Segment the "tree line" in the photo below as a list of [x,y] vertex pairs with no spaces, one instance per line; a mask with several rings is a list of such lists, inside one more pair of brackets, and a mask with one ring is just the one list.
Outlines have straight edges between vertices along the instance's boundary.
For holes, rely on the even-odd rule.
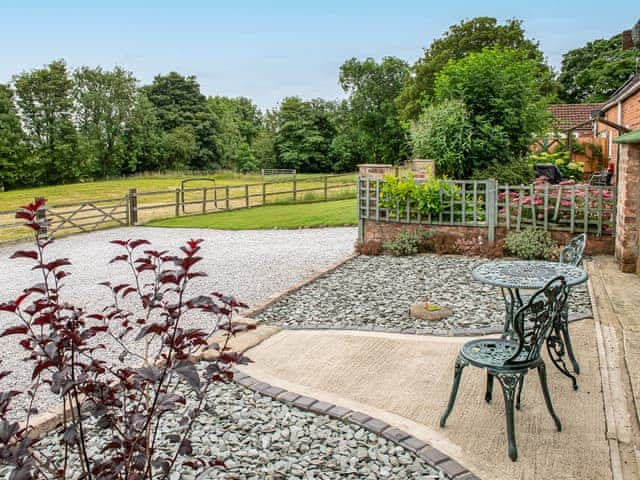
[[637,49],[622,51],[620,36],[591,42],[564,55],[559,75],[548,64],[537,41],[527,38],[520,20],[509,20],[502,24],[489,17],[479,17],[456,24],[431,44],[413,66],[396,57],[349,59],[340,67],[339,82],[347,97],[340,101],[286,97],[274,110],[261,111],[250,99],[203,95],[196,77],[173,72],[156,76],[150,84],[142,86],[132,73],[118,66],[111,70],[83,66],[71,71],[63,60],[15,75],[10,84],[0,84],[0,181],[4,188],[83,181],[144,171],[198,169],[228,169],[245,172],[266,168],[294,168],[301,172],[331,172],[354,171],[358,163],[400,163],[410,157],[435,158],[439,174],[462,178],[524,171],[522,162],[534,137],[548,131],[550,118],[545,107],[551,102],[601,101],[613,92],[635,68]]

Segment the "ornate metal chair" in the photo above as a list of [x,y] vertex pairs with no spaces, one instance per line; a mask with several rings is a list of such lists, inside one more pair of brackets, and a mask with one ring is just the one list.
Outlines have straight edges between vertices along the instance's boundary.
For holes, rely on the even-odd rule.
[[[487,385],[485,400],[490,403],[492,397],[493,379],[497,378],[502,388],[505,401],[508,445],[508,454],[512,461],[517,460],[517,450],[515,438],[514,411],[517,389],[530,369],[537,369],[547,409],[554,421],[558,431],[563,427],[553,408],[546,379],[546,367],[541,356],[541,349],[552,340],[550,335],[558,318],[561,314],[568,296],[568,287],[563,277],[556,277],[543,288],[530,297],[527,303],[518,310],[513,320],[514,339],[478,339],[465,343],[458,354],[455,365],[453,386],[447,407],[440,420],[440,427],[444,428],[448,417],[454,406],[463,370],[466,366],[470,365],[487,370]],[[525,329],[525,323],[531,327]]]
[[[582,233],[572,238],[566,246],[562,249],[559,259],[560,263],[572,265],[576,267],[580,267],[582,263],[584,251],[586,247],[587,237],[586,233]],[[568,321],[568,309],[569,305],[567,301],[564,307],[558,323],[558,329],[562,335],[569,359],[576,374],[580,374],[580,367],[575,357],[569,332]],[[508,330],[511,323],[510,318],[512,318],[514,312],[512,300],[502,292],[505,300],[507,320],[505,323],[505,337],[511,337],[512,335]],[[524,304],[528,301],[529,295],[521,293],[521,298]],[[520,403],[518,395],[518,404]]]

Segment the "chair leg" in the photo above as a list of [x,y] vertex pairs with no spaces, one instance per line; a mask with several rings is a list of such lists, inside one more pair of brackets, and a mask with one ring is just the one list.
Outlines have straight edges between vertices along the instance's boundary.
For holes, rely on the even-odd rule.
[[516,409],[520,410],[521,406],[521,396],[522,394],[525,377],[524,373],[520,377],[518,384],[516,400],[515,405]]
[[487,373],[486,389],[485,398],[485,402],[490,403],[492,399],[493,383],[494,377],[488,370]]
[[566,306],[566,310],[563,311],[562,326],[561,330],[565,346],[566,346],[568,356],[571,363],[576,374],[580,374],[580,367],[575,357],[571,340],[569,332],[568,321],[568,310]]
[[454,379],[450,396],[448,404],[446,410],[443,414],[440,420],[440,427],[444,428],[446,421],[454,406],[463,370],[468,364],[460,355],[456,360],[454,371]]
[[546,372],[546,367],[544,363],[542,363],[537,367],[545,402],[548,410],[554,421],[558,431],[560,432],[562,429],[562,425],[553,408],[548,388]]
[[516,461],[518,455],[515,437],[514,406],[516,393],[516,389],[519,383],[519,374],[498,374],[497,376],[500,382],[504,396],[505,406],[508,447],[508,453],[509,457],[512,461]]

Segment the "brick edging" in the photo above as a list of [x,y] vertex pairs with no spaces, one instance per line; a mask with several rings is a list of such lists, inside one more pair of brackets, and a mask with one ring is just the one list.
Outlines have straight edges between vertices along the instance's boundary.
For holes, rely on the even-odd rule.
[[434,447],[402,430],[392,426],[385,422],[360,412],[292,392],[260,381],[249,375],[234,369],[234,381],[244,387],[282,402],[287,403],[301,409],[356,424],[388,440],[413,452],[430,466],[443,472],[448,479],[463,480],[480,480],[479,478],[458,462]]

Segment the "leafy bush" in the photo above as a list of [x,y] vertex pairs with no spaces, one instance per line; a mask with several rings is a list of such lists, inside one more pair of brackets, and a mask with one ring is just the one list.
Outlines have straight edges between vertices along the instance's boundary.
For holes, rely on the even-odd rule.
[[422,239],[420,235],[408,233],[409,232],[400,232],[394,239],[384,242],[383,245],[384,250],[394,256],[406,256],[418,254],[419,252]]
[[442,103],[428,106],[417,122],[413,124],[410,131],[411,141],[414,157],[419,158],[434,159],[436,164],[437,175],[452,178],[464,178],[466,171],[465,161],[472,139],[472,132],[468,113],[464,102],[457,100],[446,100]]
[[369,240],[365,242],[357,242],[355,248],[357,252],[363,255],[372,256],[377,256],[381,255],[382,251],[382,242],[378,240]]
[[[454,219],[461,220],[463,195],[460,187],[445,180],[432,178],[420,183],[414,180],[413,176],[410,172],[407,177],[401,178],[391,175],[386,175],[381,185],[380,198],[380,206],[393,211],[397,210],[399,215],[405,216],[408,202],[410,202],[412,210],[426,216],[439,214],[453,203],[453,211]],[[464,197],[467,216],[471,219],[474,211],[471,193]],[[482,210],[478,209],[479,220],[483,218]]]
[[[25,366],[31,367],[33,382],[22,391],[0,391],[0,458],[9,471],[7,479],[70,478],[69,464],[80,465],[82,479],[128,479],[173,478],[172,470],[197,469],[220,466],[216,458],[193,458],[190,435],[200,411],[207,408],[207,392],[213,383],[233,379],[233,365],[247,362],[246,358],[229,350],[229,336],[248,327],[231,322],[233,312],[247,305],[220,293],[189,295],[191,281],[207,275],[195,269],[201,260],[201,240],[189,240],[177,256],[154,249],[147,240],[119,240],[111,242],[123,249],[110,263],[124,263],[132,273],[132,281],[115,285],[102,283],[112,293],[113,303],[93,313],[64,300],[64,279],[68,276],[69,259],[48,259],[45,253],[51,242],[38,238],[44,223],[37,219],[45,206],[42,200],[25,207],[16,214],[35,232],[35,249],[16,251],[11,258],[31,260],[42,275],[40,282],[28,288],[14,300],[0,304],[0,311],[15,315],[16,323],[2,332],[1,337],[12,336],[25,352]],[[51,458],[46,446],[40,446],[31,426],[40,393],[46,387],[70,412],[63,417],[61,448],[63,458]],[[30,405],[23,425],[12,419],[11,402],[22,394]],[[118,361],[107,361],[100,355],[101,337],[109,339],[122,350]],[[212,320],[208,331],[189,327],[188,323],[192,314],[207,315]],[[216,353],[203,370],[196,368],[194,359],[204,348]],[[87,434],[89,425],[102,431],[89,448]],[[225,332],[219,344],[207,344],[211,334]],[[139,341],[144,349],[132,348],[124,339]],[[0,378],[10,376],[11,372],[0,372]],[[195,395],[186,395],[185,388],[191,389]]]
[[548,232],[540,229],[528,228],[523,230],[510,232],[505,239],[505,249],[509,252],[518,257],[529,260],[534,259],[552,259],[556,244]]
[[497,180],[500,184],[517,185],[531,183],[535,178],[535,172],[532,164],[525,160],[518,158],[506,164],[495,162],[489,166],[481,170],[474,172],[473,179],[483,180],[493,178]]

